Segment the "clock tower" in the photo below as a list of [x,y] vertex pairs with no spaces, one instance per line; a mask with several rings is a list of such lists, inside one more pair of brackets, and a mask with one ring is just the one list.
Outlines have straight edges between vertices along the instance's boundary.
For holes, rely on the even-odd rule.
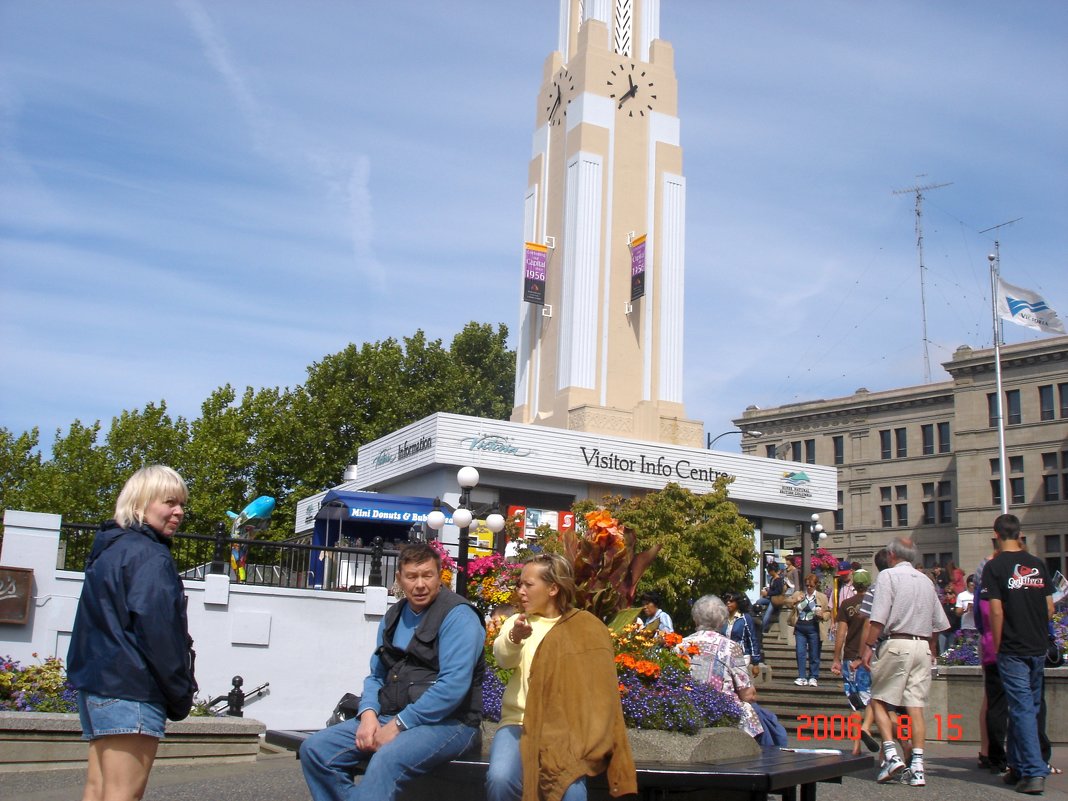
[[[685,418],[682,399],[683,349],[685,194],[672,46],[659,38],[659,0],[560,0],[559,48],[547,58],[536,104],[536,128],[524,204],[523,231],[528,244],[520,318],[513,421],[697,447],[703,446],[703,424]],[[532,277],[541,283],[529,292]]]

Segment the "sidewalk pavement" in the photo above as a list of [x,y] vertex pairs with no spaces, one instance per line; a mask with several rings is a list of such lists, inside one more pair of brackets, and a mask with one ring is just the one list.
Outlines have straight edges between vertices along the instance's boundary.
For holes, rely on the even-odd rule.
[[[255,762],[217,765],[159,765],[152,772],[143,801],[305,801],[310,798],[293,752],[264,751]],[[840,785],[823,783],[818,786],[818,801],[875,801],[921,798],[930,801],[958,801],[981,794],[983,801],[1023,799],[996,776],[976,768],[976,745],[935,744],[926,749],[926,787],[915,788],[898,784],[879,785],[874,780],[876,770],[846,777]],[[0,798],[4,801],[79,801],[85,769],[61,770],[0,774]],[[1052,801],[1068,801],[1068,774],[1048,777],[1044,799]],[[1068,747],[1054,748],[1053,764],[1062,768],[1068,767]]]

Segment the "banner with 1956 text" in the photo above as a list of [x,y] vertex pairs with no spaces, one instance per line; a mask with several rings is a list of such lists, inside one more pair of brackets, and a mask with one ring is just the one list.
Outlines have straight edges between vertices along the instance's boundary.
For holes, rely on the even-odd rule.
[[646,235],[642,235],[631,242],[631,302],[635,301],[644,295],[645,289]]
[[544,306],[545,299],[547,252],[548,248],[544,245],[527,242],[525,246],[524,265],[524,285],[523,301]]

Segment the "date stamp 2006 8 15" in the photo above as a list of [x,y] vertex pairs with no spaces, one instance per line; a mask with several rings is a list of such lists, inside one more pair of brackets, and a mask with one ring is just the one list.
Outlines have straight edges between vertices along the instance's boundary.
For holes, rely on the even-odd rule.
[[[855,740],[860,737],[861,723],[861,716],[855,713],[848,716],[842,715],[798,715],[797,739],[801,741],[816,740]],[[946,741],[954,741],[962,739],[963,731],[960,721],[964,718],[960,713],[946,716],[935,714],[935,730],[933,739],[942,740],[944,731]],[[897,720],[895,728],[895,738],[899,740],[907,740],[911,738],[912,728],[910,717],[902,714]]]

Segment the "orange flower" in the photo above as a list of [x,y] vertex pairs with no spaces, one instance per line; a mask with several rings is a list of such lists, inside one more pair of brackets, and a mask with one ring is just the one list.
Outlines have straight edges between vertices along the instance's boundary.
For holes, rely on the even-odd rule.
[[668,647],[673,647],[679,644],[682,640],[682,636],[674,632],[668,632],[663,635],[664,644]]
[[652,678],[658,677],[661,671],[659,666],[655,663],[647,660],[641,660],[636,663],[635,668],[636,672],[647,677]]

